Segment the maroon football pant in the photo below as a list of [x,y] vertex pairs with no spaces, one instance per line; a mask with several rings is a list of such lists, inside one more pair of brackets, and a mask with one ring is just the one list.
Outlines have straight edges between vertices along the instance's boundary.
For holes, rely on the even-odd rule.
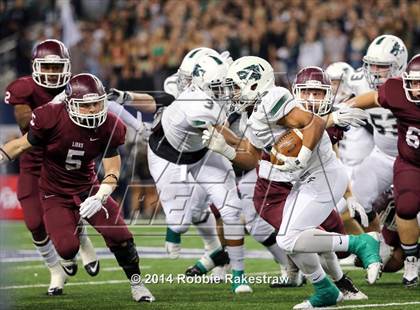
[[394,187],[394,194],[396,206],[396,212],[399,217],[406,220],[411,220],[416,218],[417,214],[420,210],[420,167],[414,165],[404,160],[398,156],[394,164],[394,177],[393,181]]
[[33,175],[26,172],[21,172],[19,176],[17,190],[17,196],[23,211],[24,219],[25,224],[32,235],[33,241],[44,241],[47,236],[43,220],[43,209],[42,204],[40,200],[40,196],[38,182],[39,177]]
[[[77,227],[80,219],[79,208],[80,201],[79,197],[67,198],[56,196],[51,196],[43,194],[42,203],[44,210],[44,219],[47,231],[59,255],[65,259],[71,259],[75,257],[79,250],[80,245]],[[102,235],[108,247],[116,247],[133,238],[120,214],[120,210],[117,203],[110,197],[105,205],[110,217],[106,219],[106,211],[100,210],[87,221]]]

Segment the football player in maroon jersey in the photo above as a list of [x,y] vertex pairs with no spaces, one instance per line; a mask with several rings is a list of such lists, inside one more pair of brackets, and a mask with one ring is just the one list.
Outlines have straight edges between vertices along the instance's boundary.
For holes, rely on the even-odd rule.
[[[41,147],[44,153],[39,185],[46,229],[59,255],[65,259],[74,259],[79,249],[79,236],[75,234],[80,218],[86,219],[103,237],[107,245],[130,280],[133,300],[153,302],[154,297],[140,280],[139,259],[132,236],[119,213],[118,205],[110,196],[118,183],[121,162],[117,147],[124,144],[126,128],[119,118],[107,111],[106,93],[100,80],[91,74],[79,74],[71,78],[65,89],[65,101],[56,104],[50,103],[36,109],[33,112],[28,133],[20,138],[10,141],[1,148],[0,163],[12,159],[35,146]],[[102,164],[105,175],[100,186],[96,176],[94,159],[102,155]]]
[[398,156],[394,164],[394,177],[393,181],[396,206],[396,222],[398,232],[405,258],[404,267],[403,284],[408,287],[417,285],[418,279],[417,265],[419,252],[418,248],[419,228],[416,217],[420,209],[420,154],[420,53],[410,60],[402,77],[389,79],[375,91],[358,96],[349,101],[349,105],[362,108],[383,107],[391,110],[397,119],[398,139]]
[[[71,76],[71,66],[69,52],[63,43],[57,40],[49,39],[39,43],[34,47],[32,55],[32,65],[33,71],[32,76],[25,76],[17,79],[7,86],[5,94],[5,103],[13,105],[15,118],[23,134],[28,132],[32,111],[36,108],[54,100],[57,95],[63,91]],[[43,219],[43,211],[39,195],[38,180],[40,175],[43,158],[43,148],[34,147],[20,157],[20,170],[17,194],[23,211],[25,223],[31,233],[34,244],[50,271],[51,278],[48,295],[61,295],[66,275],[63,270],[70,275],[74,275],[78,269],[74,262],[62,262],[63,268],[59,265],[59,258],[45,230]],[[99,264],[93,246],[81,225],[80,240],[81,245],[80,252],[86,270],[91,276],[95,276],[99,271]]]

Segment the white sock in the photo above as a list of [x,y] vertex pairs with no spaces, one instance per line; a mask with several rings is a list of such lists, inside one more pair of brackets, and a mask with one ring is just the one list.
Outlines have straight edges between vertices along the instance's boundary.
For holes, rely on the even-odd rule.
[[81,221],[79,224],[79,230],[80,228],[79,236],[80,244],[79,253],[81,257],[84,266],[95,261],[98,260],[94,247],[87,233],[86,224],[85,224]]
[[341,279],[343,276],[343,272],[340,266],[339,261],[335,253],[331,252],[327,252],[320,254],[320,261],[323,268],[333,280],[333,281],[337,281]]
[[230,264],[232,269],[238,271],[244,270],[244,246],[242,245],[240,246],[226,246],[227,251],[230,259]]
[[297,253],[289,255],[289,256],[303,273],[306,277],[310,278],[313,283],[321,281],[326,275],[320,263],[318,254],[313,253]]
[[202,223],[196,225],[198,233],[199,233],[203,240],[206,253],[210,254],[221,247],[221,244],[217,234],[216,225],[216,220],[212,212],[211,214],[211,211],[206,221]]
[[58,264],[59,262],[59,257],[51,240],[50,241],[48,235],[45,240],[41,241],[36,241],[32,240],[36,248],[42,257],[47,267],[51,268]]
[[286,254],[284,250],[282,250],[276,243],[272,245],[265,248],[273,255],[275,260],[284,267],[286,267],[288,263],[287,255]]
[[342,251],[344,252],[348,250],[349,235],[340,235],[335,233],[331,233],[318,229],[309,229],[302,232],[298,237],[295,244],[293,251],[305,253],[316,253],[331,252]]

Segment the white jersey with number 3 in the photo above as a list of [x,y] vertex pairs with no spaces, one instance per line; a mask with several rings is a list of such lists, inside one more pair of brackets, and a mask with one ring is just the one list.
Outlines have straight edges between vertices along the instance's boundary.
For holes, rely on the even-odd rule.
[[194,152],[203,149],[202,138],[202,131],[210,125],[222,125],[226,119],[226,111],[222,106],[214,101],[205,93],[196,87],[191,86],[180,94],[176,100],[163,111],[161,122],[165,136],[171,146],[180,152]]

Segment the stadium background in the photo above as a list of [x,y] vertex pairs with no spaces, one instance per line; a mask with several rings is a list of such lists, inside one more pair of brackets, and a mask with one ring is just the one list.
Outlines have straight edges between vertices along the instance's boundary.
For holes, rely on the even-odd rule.
[[[175,72],[186,51],[199,46],[207,46],[220,51],[228,50],[234,59],[246,55],[257,55],[269,60],[277,72],[286,72],[278,77],[278,84],[286,86],[300,67],[310,65],[325,67],[333,61],[346,61],[355,68],[360,67],[362,57],[370,41],[379,34],[387,33],[399,36],[406,43],[410,56],[420,52],[420,6],[418,1],[364,0],[319,1],[315,0],[253,0],[210,1],[188,0],[152,0],[148,1],[120,0],[84,0],[67,1],[1,0],[0,8],[0,144],[20,133],[14,122],[13,110],[3,102],[4,90],[7,84],[16,78],[31,73],[31,50],[35,43],[47,38],[61,39],[70,48],[73,73],[90,72],[99,76],[107,87],[116,87],[124,90],[147,91],[161,90],[165,78]],[[0,290],[0,310],[6,307],[4,300],[17,301],[20,308],[38,309],[76,307],[88,309],[93,296],[103,293],[95,306],[104,308],[119,302],[123,308],[131,305],[128,297],[123,301],[113,299],[116,292],[124,296],[126,289],[122,284],[103,286],[68,286],[69,296],[60,302],[42,299],[41,295],[48,278],[45,268],[38,262],[27,264],[20,263],[0,269],[0,281],[2,285],[36,285],[30,291],[16,290]],[[176,302],[178,308],[191,309],[191,301],[204,300],[202,309],[212,309],[231,298],[224,287],[218,287],[214,294],[201,287],[181,287],[176,294],[167,286],[152,286],[161,301],[156,308],[172,308]],[[131,210],[141,208],[142,217],[151,217],[155,211],[149,207],[156,199],[144,165],[144,153],[138,152],[135,179],[125,178],[125,184],[136,182],[138,191],[129,195],[125,202],[125,216],[131,217]],[[419,293],[402,290],[399,275],[389,275],[381,286],[371,289],[361,284],[374,302],[413,301]],[[0,260],[3,265],[4,248],[33,250],[29,236],[22,223],[2,223],[0,225]],[[16,161],[15,165],[1,166],[0,206],[10,206],[17,202],[14,192],[7,189],[18,171]],[[266,308],[282,309],[307,295],[308,291],[298,290],[288,295],[280,302],[273,291],[257,292],[257,297],[263,300]],[[155,272],[182,272],[192,259],[175,264],[152,258],[142,258],[142,263]],[[145,234],[143,226],[138,232],[133,228],[140,246],[161,246],[163,229],[151,227]],[[246,263],[253,272],[276,270],[276,265],[251,260]],[[232,309],[260,306],[254,295],[231,304]],[[110,259],[103,264],[110,272],[102,274],[100,279],[115,281],[115,265]],[[201,247],[199,240],[185,238],[185,247]],[[356,271],[355,278],[358,283],[363,283],[363,273]],[[257,245],[247,240],[247,249],[260,249]],[[94,238],[95,246],[104,246],[99,238]],[[198,295],[183,294],[187,292],[198,291]],[[151,121],[152,115],[145,115],[144,119]],[[80,275],[82,280],[91,281],[84,275]],[[133,148],[128,143],[126,153]],[[144,140],[138,149],[144,147]]]

